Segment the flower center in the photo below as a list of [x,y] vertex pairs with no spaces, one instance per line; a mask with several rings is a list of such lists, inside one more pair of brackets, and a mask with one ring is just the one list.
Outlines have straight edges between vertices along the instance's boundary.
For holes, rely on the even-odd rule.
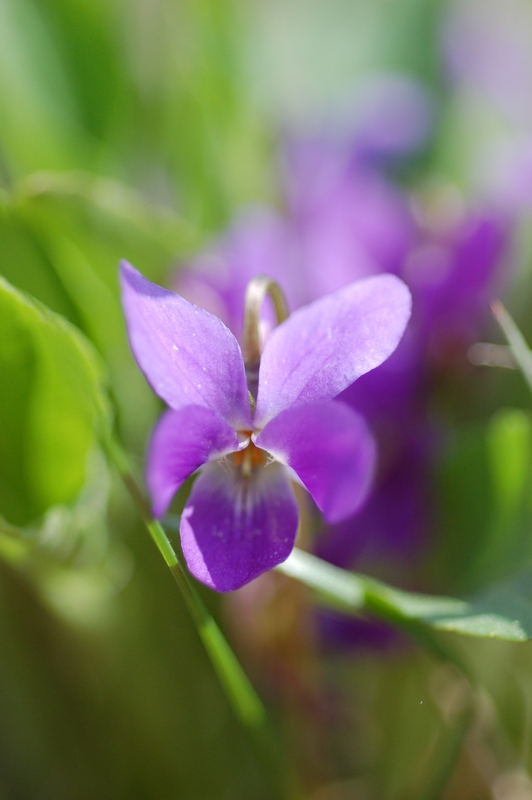
[[240,467],[243,477],[249,478],[254,468],[267,465],[268,459],[268,455],[266,451],[259,448],[251,441],[251,437],[252,431],[245,431],[244,434],[249,437],[249,442],[245,448],[232,454],[234,466]]

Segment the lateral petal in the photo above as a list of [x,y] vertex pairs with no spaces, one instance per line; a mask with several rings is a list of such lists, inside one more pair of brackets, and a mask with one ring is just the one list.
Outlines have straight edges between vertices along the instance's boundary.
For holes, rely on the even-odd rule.
[[410,316],[411,304],[410,292],[404,283],[394,275],[384,274],[357,281],[294,312],[287,320],[272,331],[266,342],[261,359],[255,426],[260,428],[283,410],[293,405],[331,400],[362,375],[378,366],[392,354],[400,340]]
[[255,469],[249,478],[243,477],[239,469],[230,464],[213,463],[206,466],[196,481],[182,516],[180,529],[182,547],[189,569],[196,578],[217,591],[224,592],[237,589],[286,559],[294,546],[298,523],[297,504],[285,469],[277,463]]
[[239,446],[237,435],[232,427],[214,411],[201,406],[188,406],[175,411],[170,409],[161,417],[152,434],[148,454],[146,476],[147,485],[152,499],[154,517],[161,517],[166,511],[174,494],[184,481],[206,462],[238,450]]
[[289,408],[270,421],[264,429],[255,439],[257,445],[271,453],[277,460],[293,469],[329,522],[337,522],[353,514],[361,505],[366,497],[373,478],[376,460],[376,444],[362,416],[340,401],[333,401]]
[[219,319],[185,300],[181,297],[150,282],[126,262],[122,262],[120,271],[123,303],[131,348],[139,366],[155,392],[174,410],[189,405],[198,405],[215,410],[234,427],[250,428],[250,409],[242,354],[234,336]]

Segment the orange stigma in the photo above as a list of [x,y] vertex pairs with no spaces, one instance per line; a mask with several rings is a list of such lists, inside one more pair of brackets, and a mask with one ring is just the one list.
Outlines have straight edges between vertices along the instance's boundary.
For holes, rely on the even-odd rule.
[[[268,458],[267,452],[259,448],[249,439],[249,443],[245,448],[237,452],[233,453],[233,459],[235,466],[240,467],[244,477],[249,478],[254,468],[266,465]],[[251,437],[251,431],[244,431],[244,435]]]

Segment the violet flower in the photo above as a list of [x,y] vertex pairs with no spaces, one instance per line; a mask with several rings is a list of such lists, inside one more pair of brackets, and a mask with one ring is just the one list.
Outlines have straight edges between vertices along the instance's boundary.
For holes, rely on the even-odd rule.
[[[255,210],[244,213],[215,244],[175,276],[175,285],[185,296],[220,312],[237,337],[240,333],[245,286],[252,276],[273,267],[273,275],[286,289],[293,308],[370,273],[394,272],[408,284],[414,299],[413,318],[397,350],[387,362],[349,387],[339,399],[364,416],[379,443],[379,470],[366,503],[354,516],[323,531],[315,545],[318,555],[343,567],[356,567],[385,578],[408,583],[432,544],[431,473],[436,459],[440,429],[430,412],[433,389],[448,379],[457,385],[470,367],[466,355],[503,277],[509,229],[506,217],[487,209],[483,213],[445,207],[436,223],[420,203],[413,214],[414,205],[360,157],[346,155],[345,147],[336,152],[334,142],[305,140],[288,148],[285,188],[287,215]],[[364,226],[365,214],[372,223]]]
[[235,590],[286,559],[293,548],[298,525],[298,509],[289,478],[295,478],[305,486],[328,521],[337,522],[355,512],[367,493],[375,459],[375,444],[362,417],[346,405],[333,399],[356,379],[381,364],[395,350],[410,316],[410,293],[400,279],[389,274],[356,282],[295,312],[268,335],[260,360],[256,401],[249,389],[243,357],[235,337],[219,319],[176,294],[151,283],[125,261],[121,267],[123,302],[131,348],[139,365],[155,392],[170,406],[155,428],[149,448],[147,478],[155,516],[163,516],[180,484],[202,467],[183,512],[180,529],[183,553],[193,575],[217,591]]

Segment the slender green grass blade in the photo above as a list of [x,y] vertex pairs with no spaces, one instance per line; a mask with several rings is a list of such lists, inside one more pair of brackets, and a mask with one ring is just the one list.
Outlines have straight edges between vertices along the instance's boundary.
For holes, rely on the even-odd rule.
[[107,450],[120,473],[137,506],[145,524],[152,538],[179,586],[209,657],[232,706],[237,716],[246,727],[256,728],[264,724],[266,719],[266,712],[261,701],[244,671],[216,623],[201,600],[192,583],[182,566],[172,545],[160,523],[154,519],[142,493],[132,475],[125,453],[115,440],[111,439],[107,442]]
[[519,368],[532,392],[532,354],[521,332],[504,306],[499,302],[492,303],[492,311],[504,334],[507,340],[512,353]]

